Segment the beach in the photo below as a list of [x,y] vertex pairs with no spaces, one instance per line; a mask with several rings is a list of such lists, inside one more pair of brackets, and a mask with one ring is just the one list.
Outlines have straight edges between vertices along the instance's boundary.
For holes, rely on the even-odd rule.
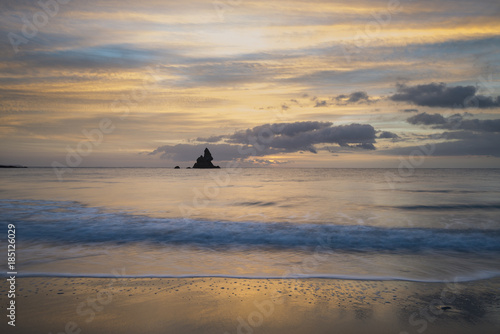
[[[55,181],[52,169],[28,169],[5,170],[0,195],[0,227],[15,240],[15,256],[0,258],[3,267],[15,272],[15,285],[8,281],[10,274],[4,273],[0,285],[1,333],[212,333],[222,334],[279,333],[393,333],[398,334],[445,333],[497,333],[500,326],[500,239],[498,170],[418,170],[413,177],[395,184],[388,184],[384,176],[394,170],[272,169],[243,169],[228,175],[231,179],[227,185],[213,187],[213,175],[204,171],[161,169],[80,168],[72,171],[72,178],[62,182]],[[15,300],[15,327],[9,325],[10,305]],[[206,188],[214,196],[200,198]]]
[[[339,280],[335,279],[242,279],[206,277],[196,278],[82,278],[27,277],[18,279],[16,302],[17,310],[15,331],[3,321],[0,327],[2,332],[25,333],[210,333],[385,333],[497,333],[500,323],[499,279],[457,283],[424,283],[400,281]],[[4,293],[7,285],[2,281],[0,303],[5,314],[6,297]]]

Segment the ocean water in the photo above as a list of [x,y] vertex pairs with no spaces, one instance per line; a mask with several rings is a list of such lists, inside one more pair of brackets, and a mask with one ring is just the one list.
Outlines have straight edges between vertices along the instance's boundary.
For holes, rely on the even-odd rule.
[[[150,168],[80,168],[68,170],[61,182],[51,168],[0,169],[0,227],[6,233],[1,242],[5,247],[8,223],[16,226],[18,276],[59,276],[112,277],[117,274],[130,277],[187,277],[210,276],[263,278],[310,277],[441,282],[475,280],[500,276],[500,169],[418,169],[406,174],[394,169],[322,169],[248,168],[209,170]],[[0,257],[1,268],[6,268],[7,257]]]

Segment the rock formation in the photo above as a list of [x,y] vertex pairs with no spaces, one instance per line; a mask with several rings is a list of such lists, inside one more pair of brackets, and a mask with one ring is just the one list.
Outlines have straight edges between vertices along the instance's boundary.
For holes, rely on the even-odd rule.
[[194,168],[221,168],[218,166],[214,166],[212,163],[213,158],[208,148],[205,148],[204,155],[200,156],[197,160],[193,167]]

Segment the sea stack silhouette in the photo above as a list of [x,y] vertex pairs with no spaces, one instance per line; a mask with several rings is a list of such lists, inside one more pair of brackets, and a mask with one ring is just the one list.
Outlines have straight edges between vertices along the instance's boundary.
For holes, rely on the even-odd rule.
[[221,168],[218,166],[214,166],[212,163],[213,158],[208,148],[205,148],[204,153],[204,154],[197,158],[197,160],[193,167],[194,168]]

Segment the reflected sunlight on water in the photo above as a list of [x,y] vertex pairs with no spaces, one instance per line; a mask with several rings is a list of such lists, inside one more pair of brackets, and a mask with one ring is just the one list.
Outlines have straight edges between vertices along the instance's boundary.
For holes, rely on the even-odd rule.
[[127,267],[130,275],[164,275],[168,276],[201,275],[244,277],[280,277],[284,275],[312,277],[368,277],[379,279],[395,278],[417,280],[474,279],[498,275],[500,268],[497,260],[500,246],[500,177],[500,170],[447,170],[441,169],[417,170],[414,176],[389,184],[384,169],[283,169],[264,168],[225,170],[179,170],[155,168],[84,168],[71,170],[64,182],[59,182],[50,168],[31,168],[1,171],[0,198],[3,213],[2,224],[16,223],[19,231],[18,239],[26,244],[20,251],[24,262],[24,273],[78,274],[95,275],[105,273],[110,264]]

